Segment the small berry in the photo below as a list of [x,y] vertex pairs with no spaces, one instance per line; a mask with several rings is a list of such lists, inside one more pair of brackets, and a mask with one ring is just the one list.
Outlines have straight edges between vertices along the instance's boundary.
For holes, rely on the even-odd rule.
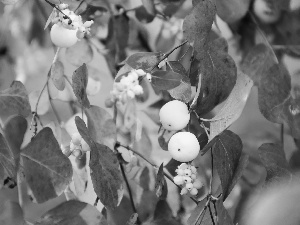
[[138,69],[134,71],[140,76],[142,76],[146,75],[146,72],[145,71],[141,69]]
[[176,169],[177,174],[181,176],[185,175],[184,174],[184,170],[182,169]]
[[78,149],[75,149],[72,153],[76,158],[80,158],[82,155],[82,151],[81,150],[77,148]]
[[191,183],[187,183],[185,187],[190,191],[193,189],[193,184]]
[[186,176],[184,178],[184,182],[187,183],[191,183],[191,181],[192,181],[190,177]]
[[187,188],[184,187],[184,189],[183,187],[180,193],[182,195],[184,195],[188,193],[188,192]]
[[191,166],[190,168],[193,174],[196,174],[197,172],[197,170],[195,166]]
[[150,83],[152,80],[152,76],[149,72],[148,74],[147,72],[146,77]]
[[174,177],[174,183],[178,185],[180,185],[184,184],[184,180],[183,176],[178,176],[180,175]]
[[190,194],[195,196],[196,195],[198,194],[198,190],[195,188],[194,188],[190,190]]
[[184,163],[183,163],[178,167],[183,170],[188,169],[188,164]]
[[136,94],[134,95],[139,95],[143,94],[143,90],[142,86],[138,85],[137,85],[133,87],[133,92]]
[[192,174],[191,170],[189,169],[185,169],[184,172],[185,176],[191,176]]

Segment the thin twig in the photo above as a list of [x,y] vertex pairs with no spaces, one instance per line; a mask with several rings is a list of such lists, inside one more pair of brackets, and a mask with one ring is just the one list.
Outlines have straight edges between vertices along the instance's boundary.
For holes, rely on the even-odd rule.
[[213,162],[213,150],[211,147],[210,151],[211,149],[211,176],[209,190],[209,195],[213,194],[212,193],[212,189],[213,175],[213,169],[214,169],[213,165],[214,167]]
[[24,206],[23,201],[22,187],[21,184],[22,182],[21,181],[20,174],[17,174],[17,183],[18,197],[18,201],[21,208],[23,208],[23,204]]
[[68,18],[69,21],[72,21],[72,19],[67,15],[60,10],[59,7],[58,7],[54,4],[50,2],[47,0],[44,1],[46,2],[52,7],[56,9],[61,13]]
[[129,195],[132,208],[135,213],[137,213],[137,212],[134,202],[132,193],[129,182],[128,181],[127,177],[125,173],[124,168],[122,163],[119,163],[120,165],[121,170],[124,180],[126,184]]
[[75,14],[77,10],[78,10],[85,0],[82,0],[79,4],[74,11]]
[[282,147],[284,147],[284,124],[281,124],[280,127],[280,139]]
[[210,205],[208,205],[208,207],[211,219],[213,223],[213,225],[215,225],[215,223],[214,219]]

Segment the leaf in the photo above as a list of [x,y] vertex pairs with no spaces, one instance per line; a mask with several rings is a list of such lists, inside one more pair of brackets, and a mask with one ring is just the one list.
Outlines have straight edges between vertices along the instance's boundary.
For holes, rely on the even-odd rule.
[[126,225],[136,225],[137,223],[138,218],[138,214],[137,213],[133,213],[135,214],[132,214],[130,218],[126,223]]
[[9,88],[2,91],[0,91],[0,106],[2,113],[13,114],[19,114],[25,117],[29,116],[31,113],[31,107],[30,107],[28,95],[24,85],[19,81],[13,81],[10,87]]
[[65,87],[64,71],[64,67],[61,61],[56,61],[52,64],[51,69],[51,78],[53,82],[53,83],[58,90],[63,91]]
[[88,81],[88,73],[86,64],[81,65],[78,69],[74,71],[72,78],[72,85],[73,91],[78,101],[83,107],[88,108],[90,107],[90,103],[87,97],[86,90],[87,85]]
[[167,196],[168,192],[167,184],[164,175],[164,168],[163,163],[162,163],[159,168],[156,178],[155,184],[155,188],[156,196],[161,200],[165,200]]
[[182,76],[178,73],[171,71],[154,71],[156,72],[152,73],[152,77],[151,84],[155,91],[168,90],[172,89],[180,85],[182,78]]
[[66,53],[65,54],[67,60],[73,65],[78,67],[90,62],[93,60],[93,55],[94,57],[93,51],[89,43],[84,39],[80,41],[79,41],[74,45],[66,49]]
[[126,61],[126,63],[134,69],[142,69],[147,72],[149,72],[163,59],[164,55],[165,54],[160,53],[144,52],[139,52],[141,53],[136,53],[130,56]]
[[94,141],[90,135],[88,130],[84,122],[78,115],[75,119],[76,125],[79,132],[83,139],[87,142],[91,149],[91,156],[89,164],[91,172],[91,177],[93,184],[94,189],[102,204],[106,207],[110,209],[116,208],[119,204],[122,198],[123,194],[122,183],[123,183],[122,176],[119,169],[119,164],[117,156],[113,152],[110,148],[104,145],[98,143]]
[[3,225],[24,225],[25,223],[24,218],[23,211],[19,204],[17,202],[13,202],[13,201],[8,200],[4,202],[2,200],[0,207],[0,224]]
[[248,76],[242,73],[239,73],[237,79],[236,83],[233,89],[222,108],[213,119],[206,120],[210,122],[210,135],[209,139],[212,140],[215,136],[219,134],[230,126],[234,122],[239,118],[246,104],[249,95],[253,85],[252,79],[251,81]]
[[193,9],[191,13],[184,19],[183,26],[183,32],[185,39],[187,39],[190,43],[194,43],[194,47],[198,54],[195,55],[201,55],[202,51],[205,49],[204,47],[207,41],[208,36],[212,26],[216,13],[216,7],[213,1],[211,0],[202,0],[200,1],[193,1]]
[[4,133],[6,141],[10,148],[10,150],[13,154],[13,158],[15,162],[16,167],[18,168],[20,157],[21,145],[22,145],[25,133],[27,130],[27,125],[28,127],[27,121],[24,117],[17,115],[16,116],[12,116],[8,118],[4,126]]
[[168,151],[168,143],[165,139],[164,134],[163,132],[160,136],[159,134],[158,141],[158,142],[162,150]]
[[209,43],[207,51],[205,53],[205,57],[201,60],[200,58],[200,71],[202,79],[201,85],[201,89],[200,94],[197,100],[197,104],[196,111],[199,115],[203,115],[209,112],[217,105],[223,101],[228,97],[232,90],[235,85],[237,77],[237,69],[234,61],[228,53],[228,44],[224,38],[220,38]]
[[12,151],[9,147],[3,135],[0,132],[0,187],[1,189],[7,177],[15,179],[17,171],[16,170],[16,166],[13,153]]
[[117,157],[113,152],[113,151],[106,146],[96,143],[96,148],[92,148],[91,153],[91,157],[89,165],[91,170],[91,176],[95,192],[99,198],[102,204],[109,209],[113,209],[118,206],[122,198],[123,194],[122,184],[123,182],[121,174],[119,168],[119,163]]
[[91,225],[97,225],[95,224],[103,225],[107,224],[106,220],[102,214],[93,206],[89,204],[75,200],[69,200],[71,201],[66,201],[45,213],[34,225]]
[[260,80],[264,75],[266,71],[267,70],[276,63],[271,50],[265,45],[263,44],[259,44],[255,46],[247,53],[247,54],[243,60],[241,67],[241,70],[246,74],[253,80],[255,85],[258,85],[260,82]]
[[220,135],[216,137],[217,139],[213,147],[213,156],[214,164],[218,172],[221,181],[223,193],[223,200],[225,200],[230,193],[233,187],[241,175],[247,161],[248,160],[241,160],[241,156],[243,145],[241,140],[238,135],[228,130],[224,130]]
[[56,197],[63,193],[63,192],[72,180],[72,167],[71,163],[67,157],[63,154],[58,143],[53,134],[51,128],[45,127],[47,128],[42,129],[21,152],[26,180],[34,196],[38,203],[42,203],[48,200]]
[[53,9],[51,13],[48,18],[44,27],[44,30],[46,30],[52,21],[56,16],[56,13],[54,9]]
[[282,123],[282,119],[281,115],[283,110],[284,103],[290,98],[291,84],[291,78],[288,72],[285,68],[275,63],[272,67],[270,67],[260,79],[258,86],[258,102],[260,111],[265,118],[272,122],[278,123]]
[[208,225],[212,224],[211,218],[207,207],[206,204],[207,199],[203,199],[198,203],[196,207],[192,212],[189,218],[188,219],[187,224],[190,225],[199,225],[201,224]]
[[88,119],[88,129],[91,136],[96,142],[109,146],[110,148],[114,148],[114,146],[116,142],[117,133],[116,129],[116,125],[113,120],[111,116],[106,110],[101,108],[97,106],[91,106],[90,108],[86,110],[86,114]]
[[135,12],[135,16],[140,22],[145,23],[149,23],[153,21],[155,17],[155,15],[149,14],[144,6],[143,5],[141,6],[137,8],[136,8]]
[[180,100],[186,103],[190,101],[191,99],[192,92],[191,88],[191,84],[189,78],[185,69],[181,63],[177,61],[169,61],[167,65],[168,66],[167,69],[172,70],[172,71],[180,74],[181,76],[182,74],[182,79],[180,85],[168,91],[172,97],[178,100]]
[[171,209],[167,202],[165,200],[161,200],[157,202],[155,209],[153,218],[153,222],[150,224],[157,225],[180,225],[181,223],[173,217],[173,214]]
[[246,14],[247,13],[250,6],[250,0],[216,0],[217,13],[219,17],[227,23],[230,24],[237,22],[243,18]]
[[261,145],[258,149],[259,156],[261,160],[264,167],[266,168],[267,172],[266,182],[269,183],[281,180],[281,178],[286,177],[292,178],[292,175],[290,167],[285,157],[285,154],[283,149],[281,145],[272,143],[266,143]]

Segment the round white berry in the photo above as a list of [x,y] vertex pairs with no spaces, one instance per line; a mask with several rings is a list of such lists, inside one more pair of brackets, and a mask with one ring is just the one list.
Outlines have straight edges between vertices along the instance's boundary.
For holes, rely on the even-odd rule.
[[197,172],[197,170],[195,166],[191,166],[190,168],[193,174],[196,174]]
[[139,95],[143,94],[143,89],[141,85],[136,85],[132,88],[134,89],[132,89],[135,94],[135,95]]
[[66,48],[70,47],[77,43],[78,39],[76,34],[78,30],[74,30],[68,29],[58,24],[54,24],[51,29],[50,34],[51,39],[54,45],[58,46],[56,47]]
[[190,190],[190,194],[195,196],[196,195],[198,194],[198,190],[195,188],[193,188]]
[[176,169],[177,174],[181,176],[185,175],[184,174],[184,170],[180,169]]
[[184,184],[184,180],[183,176],[177,175],[179,176],[175,176],[174,179],[174,183],[178,185],[180,185]]
[[150,83],[152,80],[152,76],[149,72],[148,74],[147,72],[146,77]]
[[187,188],[184,187],[184,189],[183,187],[180,193],[182,195],[184,195],[188,193],[188,192]]
[[174,100],[167,103],[161,108],[159,113],[160,121],[162,125],[166,130],[170,130],[174,131],[176,130],[180,130],[186,127],[189,122],[190,118],[190,114],[188,108],[186,104],[182,102],[177,100]]
[[185,183],[191,183],[192,181],[190,177],[186,176],[183,177],[185,178],[183,178]]
[[191,183],[187,183],[185,187],[189,190],[189,191],[193,189],[193,184]]
[[73,144],[79,146],[81,143],[82,138],[80,134],[77,132],[75,133],[73,133],[71,137],[72,141]]
[[199,153],[200,149],[200,146],[198,141],[195,135],[189,132],[178,132],[171,137],[168,144],[168,148],[169,152],[174,159],[180,162],[187,162],[191,161],[195,159]]
[[191,176],[192,174],[191,170],[189,169],[185,169],[184,172],[185,176]]
[[195,174],[191,174],[191,176],[190,176],[192,180],[195,180],[196,179],[196,175]]
[[184,170],[189,168],[188,164],[184,163],[183,163],[178,167],[183,170]]
[[81,150],[77,148],[78,149],[76,149],[71,153],[77,158],[78,158],[82,156],[82,151]]

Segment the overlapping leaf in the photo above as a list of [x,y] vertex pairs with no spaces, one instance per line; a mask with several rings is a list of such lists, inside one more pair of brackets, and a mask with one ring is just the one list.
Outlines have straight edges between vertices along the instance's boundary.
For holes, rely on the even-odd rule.
[[247,156],[242,156],[242,151],[243,145],[241,140],[238,135],[228,130],[224,130],[220,135],[215,137],[215,141],[213,147],[213,155],[214,165],[218,172],[221,182],[223,193],[223,200],[225,200],[242,174],[243,170],[247,164],[248,160]]
[[153,88],[155,91],[168,90],[175,88],[181,84],[182,78],[183,78],[181,74],[171,71],[154,71],[156,72],[152,73],[152,77],[151,84]]
[[86,89],[88,81],[88,72],[86,64],[81,65],[78,69],[74,71],[72,78],[72,85],[73,91],[78,101],[83,107],[88,108],[90,107],[90,103],[87,97]]
[[115,143],[117,134],[116,127],[115,123],[114,123],[112,118],[109,113],[105,110],[97,106],[91,106],[90,108],[86,110],[86,114],[88,119],[88,126],[89,132],[91,136],[96,142],[109,146],[110,148],[114,148]]
[[19,81],[13,81],[13,82],[9,88],[2,91],[0,91],[0,106],[2,113],[13,114],[18,114],[23,116],[26,117],[31,113],[31,107],[30,107],[28,95],[24,85]]
[[147,72],[149,72],[163,59],[164,55],[165,54],[159,53],[141,52],[140,53],[136,53],[130,56],[126,61],[126,63],[130,66],[135,69],[142,69],[146,71]]
[[63,154],[57,141],[54,136],[52,130],[48,127],[43,128],[21,152],[26,180],[34,196],[38,203],[41,203],[58,196],[63,193],[63,192],[72,180],[72,167],[71,163],[67,157]]
[[162,163],[159,168],[156,178],[155,185],[155,189],[157,197],[162,200],[166,199],[168,192],[167,184],[164,175],[164,168],[163,163]]
[[63,203],[50,210],[43,215],[34,225],[58,225],[62,224],[67,225],[93,225],[97,224],[102,225],[107,225],[107,222],[103,215],[93,206],[86,203],[75,200],[71,200]]
[[90,135],[88,130],[84,122],[80,117],[76,117],[75,120],[77,128],[79,132],[83,138],[89,145],[91,149],[91,157],[89,165],[91,170],[91,176],[95,192],[99,198],[101,202],[106,207],[110,209],[117,207],[121,200],[123,195],[122,183],[123,183],[121,174],[119,168],[119,163],[117,157],[110,148],[104,145],[97,143],[93,139]]
[[236,22],[240,20],[245,16],[248,11],[250,4],[250,0],[217,0],[216,3],[218,17],[219,15],[221,19],[230,24]]
[[201,85],[201,89],[200,94],[197,100],[196,112],[200,115],[205,114],[209,112],[217,105],[223,101],[228,97],[232,90],[236,82],[237,74],[237,69],[234,61],[231,56],[227,53],[228,49],[228,44],[224,38],[219,38],[210,43],[209,43],[207,51],[205,52],[205,56],[200,62],[200,71],[202,79]]

